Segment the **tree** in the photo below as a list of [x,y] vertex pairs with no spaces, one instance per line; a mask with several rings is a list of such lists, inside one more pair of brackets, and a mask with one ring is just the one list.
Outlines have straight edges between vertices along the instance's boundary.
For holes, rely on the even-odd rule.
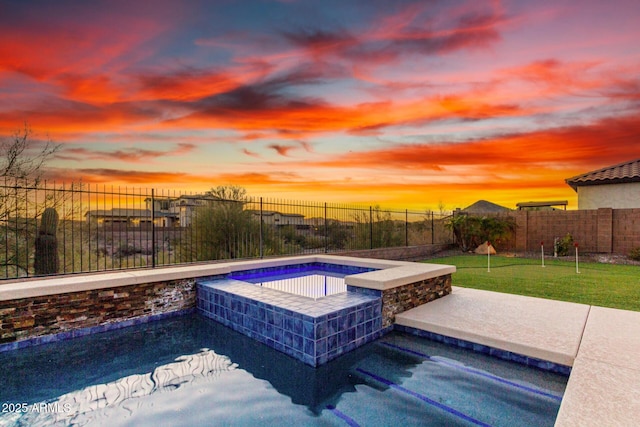
[[473,249],[486,241],[494,243],[499,242],[504,239],[508,239],[515,231],[516,227],[515,220],[509,216],[502,217],[484,216],[481,217],[464,214],[458,214],[449,218],[446,224],[446,228],[452,229],[456,243],[465,252]]
[[37,188],[43,179],[46,164],[62,146],[49,141],[41,142],[34,139],[30,128],[26,122],[22,129],[17,130],[8,140],[0,142],[0,268],[5,276],[21,275],[29,271],[30,254],[29,249],[33,247],[33,241],[37,225],[36,220],[44,208],[45,203],[34,204],[32,200],[33,189]]
[[224,186],[218,186],[209,190],[205,194],[214,198],[221,201],[238,202],[245,203],[248,199],[246,189],[242,187],[234,185],[228,185]]
[[61,144],[55,144],[48,140],[38,146],[32,137],[32,131],[26,122],[23,128],[15,132],[9,141],[5,141],[0,144],[0,177],[15,180],[26,180],[25,183],[31,186],[37,186],[41,181],[45,170],[44,166],[49,159],[61,148]]
[[201,206],[196,209],[189,233],[190,237],[184,241],[187,247],[183,247],[183,257],[199,260],[229,259],[255,256],[259,255],[260,241],[260,224],[251,211],[243,209],[248,200],[245,189],[237,186],[219,186],[206,192],[202,200]]

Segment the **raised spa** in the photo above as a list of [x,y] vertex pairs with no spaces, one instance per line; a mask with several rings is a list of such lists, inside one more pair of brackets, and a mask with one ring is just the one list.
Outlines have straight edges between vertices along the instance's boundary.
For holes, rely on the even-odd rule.
[[311,366],[318,366],[379,337],[391,330],[395,314],[422,304],[449,293],[451,289],[450,275],[455,267],[388,261],[364,260],[344,257],[327,256],[323,257],[299,257],[286,264],[259,266],[249,264],[229,273],[197,280],[197,308],[200,313],[252,338],[296,358]]

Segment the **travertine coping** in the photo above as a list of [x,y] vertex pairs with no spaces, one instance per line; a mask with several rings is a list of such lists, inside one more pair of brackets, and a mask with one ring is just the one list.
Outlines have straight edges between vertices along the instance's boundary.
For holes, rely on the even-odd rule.
[[151,269],[65,276],[48,278],[37,278],[33,280],[0,284],[0,301],[34,297],[123,286],[219,275],[242,270],[315,262],[322,262],[353,266],[376,268],[382,270],[348,276],[346,284],[382,290],[453,272],[456,267],[419,263],[326,255],[309,255],[261,260],[253,260],[191,265],[175,267],[166,267]]
[[640,412],[640,312],[592,306],[590,310],[578,352],[566,389],[555,425],[559,427],[574,427],[611,425],[620,426],[637,426]]
[[579,348],[585,323],[589,313],[588,305],[464,288],[454,287],[451,295],[396,315],[396,323],[402,325],[472,342],[568,366],[572,365]]
[[379,290],[386,290],[405,285],[453,273],[456,271],[456,267],[448,265],[429,264],[419,263],[407,263],[403,265],[349,276],[345,278],[345,284],[353,286]]

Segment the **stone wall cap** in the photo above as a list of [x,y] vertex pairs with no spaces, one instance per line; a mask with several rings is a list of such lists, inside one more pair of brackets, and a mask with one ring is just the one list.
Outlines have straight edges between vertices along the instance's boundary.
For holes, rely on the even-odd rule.
[[114,272],[110,273],[46,278],[39,280],[13,283],[4,285],[0,285],[0,301],[10,300],[42,296],[107,288],[111,287],[133,285],[141,282],[130,272]]
[[345,277],[345,284],[353,286],[381,290],[386,290],[412,283],[437,277],[451,274],[456,271],[456,267],[451,265],[414,263],[408,263],[401,266],[352,275]]

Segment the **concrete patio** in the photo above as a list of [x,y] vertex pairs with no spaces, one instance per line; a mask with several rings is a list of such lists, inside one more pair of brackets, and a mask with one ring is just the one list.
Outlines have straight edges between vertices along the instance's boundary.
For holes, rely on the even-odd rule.
[[636,312],[464,288],[454,287],[451,295],[397,315],[397,324],[469,341],[570,366],[572,370],[556,422],[556,426],[637,426],[640,421],[640,313]]

